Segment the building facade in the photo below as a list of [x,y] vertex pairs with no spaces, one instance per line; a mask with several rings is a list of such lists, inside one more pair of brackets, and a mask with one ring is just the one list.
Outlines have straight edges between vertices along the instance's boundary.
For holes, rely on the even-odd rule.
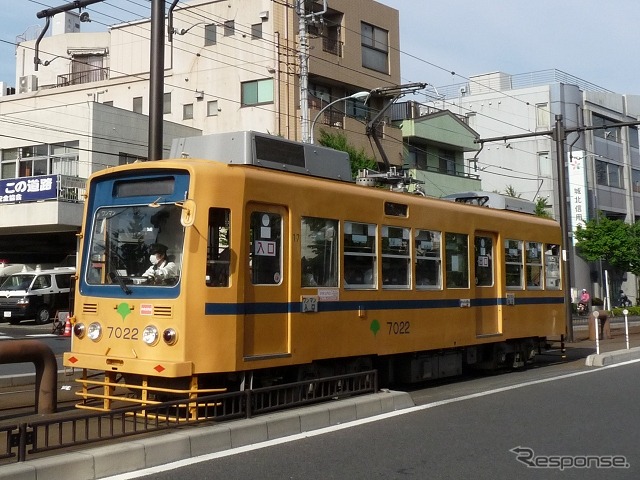
[[[266,0],[197,0],[179,4],[166,22],[164,54],[163,152],[166,158],[173,138],[250,129],[300,141],[302,137],[302,117],[318,136],[321,129],[344,133],[355,146],[365,148],[372,156],[379,157],[365,133],[365,122],[384,106],[386,99],[377,97],[365,104],[363,98],[338,101],[356,93],[399,84],[400,76],[398,11],[370,0],[319,2],[273,2]],[[0,96],[0,179],[2,187],[0,209],[0,258],[15,262],[52,263],[75,251],[76,234],[80,225],[84,180],[96,170],[147,158],[151,20],[145,20],[111,26],[108,32],[82,33],[79,14],[68,12],[54,16],[52,34],[19,43],[16,53],[16,94]],[[42,177],[55,179],[56,197],[37,201],[11,194],[17,180]],[[386,119],[378,126],[384,148],[392,163],[402,165],[402,131]],[[305,12],[298,11],[302,4],[308,6]]]
[[[550,70],[518,75],[511,75],[499,72],[471,77],[467,83],[439,88],[451,110],[468,118],[469,126],[479,133],[480,138],[520,137],[485,143],[480,153],[466,154],[467,168],[480,176],[484,190],[503,192],[510,190],[528,200],[545,199],[553,216],[558,220],[560,209],[566,207],[571,231],[600,212],[607,217],[632,223],[640,219],[640,153],[637,126],[610,126],[614,124],[636,122],[640,114],[640,96],[615,93],[558,70]],[[606,264],[590,264],[581,259],[571,246],[573,298],[581,288],[587,288],[597,297],[604,298],[607,292],[604,283]],[[558,162],[555,142],[549,132],[553,130],[559,114],[566,129],[587,128],[583,131],[569,133],[562,146],[567,163],[567,185],[568,203],[559,197]],[[636,300],[638,290],[634,276],[629,275],[621,283],[609,285],[613,297],[621,287]]]

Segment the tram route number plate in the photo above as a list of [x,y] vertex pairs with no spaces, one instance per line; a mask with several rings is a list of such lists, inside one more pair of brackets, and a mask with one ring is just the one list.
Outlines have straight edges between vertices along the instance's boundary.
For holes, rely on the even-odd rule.
[[301,298],[301,309],[302,313],[317,313],[318,309],[319,295],[302,295]]

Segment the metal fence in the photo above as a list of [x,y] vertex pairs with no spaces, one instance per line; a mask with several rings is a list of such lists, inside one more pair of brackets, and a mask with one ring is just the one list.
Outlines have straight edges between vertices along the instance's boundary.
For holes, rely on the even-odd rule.
[[59,188],[58,197],[59,200],[69,202],[83,202],[85,197],[87,179],[74,176],[58,175]]
[[120,438],[138,434],[154,432],[213,420],[220,421],[242,418],[250,418],[257,415],[293,407],[369,393],[378,391],[377,371],[372,370],[359,373],[309,380],[283,385],[166,402],[159,404],[120,409],[107,412],[83,413],[72,412],[61,418],[57,415],[50,418],[14,424],[0,427],[0,442],[6,445],[4,451],[0,450],[0,458],[5,463],[13,460],[26,461],[28,456],[58,449]]

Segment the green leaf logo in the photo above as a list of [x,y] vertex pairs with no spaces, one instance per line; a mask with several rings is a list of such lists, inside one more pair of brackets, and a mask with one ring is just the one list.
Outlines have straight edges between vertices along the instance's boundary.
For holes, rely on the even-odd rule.
[[377,319],[375,319],[371,322],[370,327],[370,329],[373,333],[375,337],[380,329],[380,324]]
[[124,303],[122,303],[118,305],[116,310],[122,318],[124,322],[126,316],[128,316],[131,312],[131,310],[128,304],[123,302]]

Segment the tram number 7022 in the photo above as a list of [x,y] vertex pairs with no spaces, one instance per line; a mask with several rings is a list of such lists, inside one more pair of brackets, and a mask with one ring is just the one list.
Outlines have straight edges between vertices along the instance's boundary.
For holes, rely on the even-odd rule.
[[386,322],[389,328],[388,333],[390,335],[394,334],[395,335],[410,334],[410,321],[401,321],[399,322]]

